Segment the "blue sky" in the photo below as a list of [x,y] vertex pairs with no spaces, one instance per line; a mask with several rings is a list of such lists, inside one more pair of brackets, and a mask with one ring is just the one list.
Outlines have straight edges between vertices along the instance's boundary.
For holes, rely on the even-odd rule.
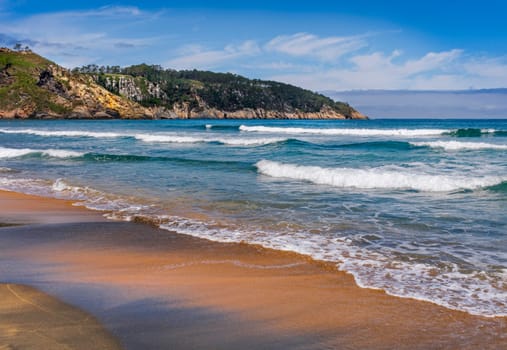
[[435,90],[507,87],[507,27],[504,16],[507,11],[507,1],[490,0],[476,1],[431,0],[421,1],[318,1],[143,1],[58,1],[0,0],[0,45],[11,46],[18,41],[29,45],[37,52],[68,68],[93,63],[101,65],[130,65],[144,62],[177,69],[202,69],[233,72],[253,78],[280,80],[313,90],[390,89]]

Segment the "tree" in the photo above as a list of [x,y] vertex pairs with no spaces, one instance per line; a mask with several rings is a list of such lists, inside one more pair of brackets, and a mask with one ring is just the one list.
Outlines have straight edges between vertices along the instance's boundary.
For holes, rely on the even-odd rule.
[[18,42],[18,43],[15,44],[13,48],[15,49],[13,50],[20,51],[21,51],[22,47],[22,44]]

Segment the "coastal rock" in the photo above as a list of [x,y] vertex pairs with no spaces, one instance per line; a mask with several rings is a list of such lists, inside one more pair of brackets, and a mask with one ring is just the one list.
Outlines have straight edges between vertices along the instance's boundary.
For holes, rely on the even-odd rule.
[[315,93],[282,83],[251,80],[236,75],[208,72],[190,71],[188,77],[162,79],[162,77],[180,73],[156,67],[143,65],[133,66],[131,74],[111,74],[70,71],[30,51],[20,52],[0,47],[0,118],[15,119],[37,118],[102,119],[192,119],[201,118],[224,119],[368,119],[349,106]]

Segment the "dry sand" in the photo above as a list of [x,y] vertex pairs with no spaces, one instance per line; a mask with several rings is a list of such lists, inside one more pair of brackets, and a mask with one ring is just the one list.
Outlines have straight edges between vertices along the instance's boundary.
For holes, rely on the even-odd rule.
[[333,265],[317,262],[297,254],[280,252],[246,244],[221,244],[164,231],[144,224],[104,222],[100,216],[80,208],[70,207],[68,202],[0,192],[0,221],[8,221],[3,209],[14,201],[21,203],[14,211],[29,216],[50,207],[61,216],[57,224],[32,225],[0,228],[0,276],[0,280],[14,278],[56,294],[94,314],[116,335],[127,348],[137,349],[387,349],[507,349],[507,319],[478,317],[425,302],[388,296],[384,292],[358,288],[350,275],[337,271]]

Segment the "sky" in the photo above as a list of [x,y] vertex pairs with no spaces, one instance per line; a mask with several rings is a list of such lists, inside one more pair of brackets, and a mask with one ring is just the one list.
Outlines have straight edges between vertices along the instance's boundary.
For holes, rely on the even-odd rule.
[[368,1],[364,0],[334,1],[273,1],[120,1],[64,1],[0,0],[0,46],[12,47],[17,42],[30,46],[34,51],[68,68],[89,64],[126,66],[140,63],[157,64],[174,69],[199,69],[240,74],[252,78],[282,81],[315,91],[334,90],[402,89],[417,90],[452,90],[507,87],[507,25],[504,17],[507,12],[507,1],[493,0],[472,1],[460,0]]

